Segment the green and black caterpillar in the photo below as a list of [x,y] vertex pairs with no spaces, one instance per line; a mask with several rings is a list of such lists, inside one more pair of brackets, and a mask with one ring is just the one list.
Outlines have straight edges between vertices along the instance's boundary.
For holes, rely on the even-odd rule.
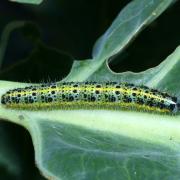
[[32,110],[47,109],[53,110],[54,109],[122,109],[124,108],[158,112],[165,113],[177,113],[179,105],[177,102],[177,98],[169,95],[169,94],[153,89],[151,89],[145,86],[137,86],[128,83],[110,82],[63,82],[61,83],[52,83],[42,84],[38,86],[30,86],[23,88],[19,88],[10,90],[3,94],[1,98],[1,102],[6,108],[17,109],[28,109]]

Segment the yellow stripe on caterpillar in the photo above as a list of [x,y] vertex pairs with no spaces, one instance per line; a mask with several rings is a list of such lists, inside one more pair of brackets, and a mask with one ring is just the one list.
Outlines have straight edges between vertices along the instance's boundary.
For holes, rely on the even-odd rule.
[[60,83],[54,83],[42,84],[38,86],[29,86],[29,87],[13,89],[6,92],[1,98],[1,102],[6,108],[17,109],[27,109],[32,110],[47,109],[51,110],[56,109],[121,109],[133,109],[165,113],[175,113],[178,111],[178,107],[177,98],[169,95],[166,93],[153,89],[151,89],[145,86],[136,86],[132,84],[115,82],[64,82]]

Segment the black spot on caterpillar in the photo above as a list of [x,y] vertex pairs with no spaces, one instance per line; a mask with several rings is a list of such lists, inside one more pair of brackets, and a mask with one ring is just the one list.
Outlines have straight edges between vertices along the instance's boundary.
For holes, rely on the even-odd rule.
[[178,107],[177,98],[169,95],[169,94],[153,89],[151,89],[145,86],[136,86],[132,84],[125,83],[111,82],[64,82],[60,83],[52,83],[44,84],[37,86],[31,86],[23,88],[19,88],[10,90],[3,94],[1,98],[1,102],[6,108],[19,109],[28,109],[32,110],[47,109],[53,110],[54,109],[97,109],[95,108],[104,109],[121,109],[125,108],[156,112],[167,113],[175,113],[178,111]]

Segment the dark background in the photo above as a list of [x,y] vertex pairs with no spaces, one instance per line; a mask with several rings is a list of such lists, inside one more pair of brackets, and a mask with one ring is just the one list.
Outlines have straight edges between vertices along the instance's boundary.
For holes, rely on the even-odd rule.
[[[19,20],[19,21],[26,20],[28,23],[23,27],[15,30],[11,33],[1,69],[0,74],[1,80],[7,80],[23,82],[42,82],[60,80],[67,75],[72,65],[73,59],[81,60],[91,58],[91,52],[93,45],[99,36],[103,34],[123,7],[130,1],[126,0],[77,0],[45,0],[40,6],[14,3],[6,0],[1,0],[0,5],[0,34],[8,23]],[[110,64],[111,69],[117,72],[121,72],[129,70],[137,72],[142,71],[157,65],[173,52],[180,43],[180,3],[178,2],[169,8],[155,21],[144,30],[140,34],[129,46],[126,50],[115,58]],[[13,146],[14,150],[21,161],[22,173],[16,177],[8,173],[7,168],[0,165],[0,179],[40,179],[42,178],[38,171],[34,165],[34,152],[30,136],[23,128],[9,123],[1,122],[0,126],[4,128],[8,134],[9,139],[13,141]]]

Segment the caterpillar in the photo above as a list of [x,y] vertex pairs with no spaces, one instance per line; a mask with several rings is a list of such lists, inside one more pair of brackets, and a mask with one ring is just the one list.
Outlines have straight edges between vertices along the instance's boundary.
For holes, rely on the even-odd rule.
[[105,109],[135,109],[139,110],[156,112],[165,113],[175,113],[178,111],[178,107],[177,98],[163,92],[143,86],[136,86],[133,84],[128,83],[110,82],[62,82],[60,83],[50,83],[42,84],[38,86],[30,86],[23,88],[19,88],[10,90],[3,94],[1,98],[1,104],[7,108],[18,109],[34,110],[45,109],[85,109],[98,109],[96,108]]

